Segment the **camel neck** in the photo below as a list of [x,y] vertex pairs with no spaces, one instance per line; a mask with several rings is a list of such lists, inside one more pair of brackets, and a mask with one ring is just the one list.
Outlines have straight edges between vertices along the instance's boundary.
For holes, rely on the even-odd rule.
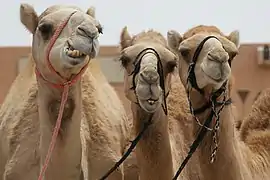
[[[223,109],[220,114],[220,119],[219,136],[218,149],[216,155],[216,160],[212,164],[210,163],[211,151],[211,146],[214,146],[212,132],[208,131],[201,144],[197,149],[198,153],[200,166],[201,166],[204,179],[211,180],[217,180],[215,179],[224,180],[228,179],[233,180],[243,180],[243,175],[241,169],[242,164],[240,164],[240,150],[237,141],[234,126],[234,115],[232,112],[232,105],[226,105]],[[193,103],[195,107],[195,109],[202,106],[202,105],[208,103],[204,99],[204,97],[199,98],[194,96],[192,99],[194,99]],[[196,116],[202,125],[208,117],[210,113],[210,108]],[[195,139],[197,134],[200,127],[194,119],[194,137]],[[210,126],[212,129],[214,121]]]
[[[81,147],[80,134],[81,112],[82,103],[81,96],[81,82],[77,82],[75,85],[70,88],[68,98],[64,110],[61,126],[53,153],[47,170],[45,176],[45,180],[62,179],[69,180],[74,179],[78,179],[81,171],[80,167],[81,159]],[[41,131],[40,138],[40,145],[41,165],[43,165],[45,158],[47,154],[48,148],[51,141],[53,129],[54,129],[60,107],[63,89],[57,89],[51,86],[47,83],[42,80],[38,80],[38,106],[40,126]]]
[[[173,175],[173,169],[171,149],[168,128],[168,121],[167,117],[164,113],[163,109],[160,107],[153,115],[152,120],[152,124],[149,126],[140,140],[136,148],[136,154],[138,161],[138,165],[140,173],[140,180],[155,180],[172,179]],[[135,129],[136,135],[140,132],[143,127],[144,123],[148,121],[149,115],[136,104],[132,103],[132,109]]]

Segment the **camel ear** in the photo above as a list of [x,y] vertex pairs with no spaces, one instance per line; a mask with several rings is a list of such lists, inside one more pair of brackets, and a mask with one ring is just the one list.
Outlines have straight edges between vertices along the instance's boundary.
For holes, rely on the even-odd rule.
[[177,51],[179,50],[179,46],[182,41],[182,37],[178,32],[174,30],[171,30],[167,32],[167,39],[169,48],[173,49],[173,50]]
[[91,6],[87,11],[86,13],[92,17],[95,18],[95,7]]
[[236,31],[232,31],[229,35],[228,37],[227,35],[227,39],[228,39],[235,44],[238,49],[240,45],[240,34],[238,30],[234,30]]
[[32,6],[28,4],[24,3],[23,2],[20,6],[20,19],[22,24],[33,34],[35,31],[38,25],[38,16],[36,12]]
[[121,50],[122,50],[130,46],[131,44],[132,37],[130,35],[127,29],[127,26],[126,26],[122,29],[120,37],[120,42]]

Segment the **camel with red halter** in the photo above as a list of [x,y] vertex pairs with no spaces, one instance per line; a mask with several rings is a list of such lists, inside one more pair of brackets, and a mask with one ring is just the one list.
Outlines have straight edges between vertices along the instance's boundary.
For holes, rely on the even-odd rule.
[[[98,64],[94,58],[97,56],[99,47],[98,38],[103,29],[95,16],[94,8],[89,8],[86,13],[74,6],[57,5],[47,8],[39,17],[33,7],[27,4],[22,4],[20,8],[20,16],[22,24],[33,34],[32,53],[25,67],[13,83],[0,109],[0,117],[1,121],[0,128],[0,180],[32,180],[36,179],[61,180],[98,179],[110,169],[121,157],[129,141],[129,131],[130,123],[125,113],[124,108],[115,91],[110,85],[102,73]],[[124,178],[123,164],[108,179],[119,180]]]

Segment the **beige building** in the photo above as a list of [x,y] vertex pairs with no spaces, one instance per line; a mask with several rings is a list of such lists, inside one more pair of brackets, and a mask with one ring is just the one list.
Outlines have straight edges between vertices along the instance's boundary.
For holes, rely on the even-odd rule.
[[[233,73],[235,77],[235,85],[234,89],[233,100],[237,107],[240,118],[247,114],[250,110],[252,104],[260,91],[265,88],[270,87],[270,60],[263,60],[263,47],[259,44],[243,44],[240,48],[240,53],[233,62]],[[23,67],[30,52],[30,47],[1,47],[0,50],[1,55],[0,78],[0,104],[2,103],[12,83],[16,76]],[[100,62],[102,70],[109,81],[116,90],[124,104],[126,109],[129,111],[129,103],[125,97],[123,91],[123,70],[120,66],[119,62],[117,62],[116,58],[119,52],[117,46],[102,46],[98,58]]]

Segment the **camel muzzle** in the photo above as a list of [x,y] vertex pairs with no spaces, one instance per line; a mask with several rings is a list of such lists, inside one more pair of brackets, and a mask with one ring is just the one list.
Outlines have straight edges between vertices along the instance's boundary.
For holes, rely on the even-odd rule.
[[97,38],[91,38],[80,35],[77,35],[73,36],[68,40],[66,44],[67,44],[65,48],[67,52],[67,55],[71,56],[69,57],[77,58],[84,57],[82,56],[88,55],[90,58],[91,59],[96,57],[99,51],[99,42]]

